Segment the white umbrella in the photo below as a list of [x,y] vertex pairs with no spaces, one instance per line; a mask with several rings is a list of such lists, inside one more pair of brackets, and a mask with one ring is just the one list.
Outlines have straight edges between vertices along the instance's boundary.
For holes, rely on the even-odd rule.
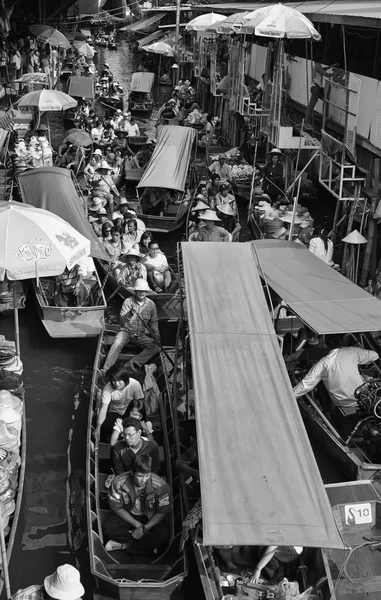
[[222,34],[230,33],[235,31],[234,27],[240,27],[243,23],[243,19],[249,14],[249,10],[244,12],[235,13],[227,17],[222,21],[218,22],[216,26],[216,32]]
[[44,89],[25,94],[18,102],[17,107],[27,107],[34,108],[42,112],[45,111],[61,111],[77,107],[77,101],[67,94],[56,90]]
[[153,53],[169,57],[174,57],[174,54],[172,49],[170,45],[166,43],[160,41],[152,44],[151,45],[142,47],[142,50],[144,50],[150,53]]
[[0,281],[4,280],[5,274],[9,280],[21,280],[43,276],[51,276],[61,274],[66,266],[70,269],[77,263],[80,258],[90,254],[90,241],[77,231],[64,220],[47,210],[39,209],[27,204],[8,202],[0,202]]
[[255,34],[256,36],[282,38],[297,39],[312,39],[319,41],[321,36],[309,19],[297,10],[281,4],[262,7],[251,12],[244,17],[242,25],[233,26],[233,29],[239,33]]
[[191,20],[186,26],[187,31],[215,31],[214,27],[220,22],[226,19],[226,15],[222,15],[214,12],[199,16]]
[[74,40],[73,45],[78,51],[80,55],[81,54],[88,58],[93,58],[96,52],[88,43],[81,41],[75,41]]

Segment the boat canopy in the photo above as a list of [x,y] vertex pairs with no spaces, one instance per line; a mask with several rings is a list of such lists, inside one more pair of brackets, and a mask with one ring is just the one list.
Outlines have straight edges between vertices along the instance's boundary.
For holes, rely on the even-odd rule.
[[258,240],[253,243],[253,250],[257,251],[259,270],[264,275],[268,284],[303,322],[318,334],[340,334],[352,332],[365,332],[381,330],[381,302],[315,256],[303,244],[279,240]]
[[149,44],[153,42],[153,41],[157,41],[161,38],[162,38],[166,35],[165,31],[161,30],[158,30],[154,32],[143,38],[139,40],[138,39],[138,44],[139,48],[140,48]]
[[155,77],[155,73],[145,72],[134,72],[132,76],[131,82],[129,88],[131,92],[150,93],[154,82]]
[[251,246],[247,244],[189,243],[182,243],[185,284],[192,360],[203,517],[203,541],[205,545],[293,545],[315,547],[344,548],[335,524],[328,499],[292,389],[266,303]]
[[158,128],[157,142],[155,149],[142,178],[136,188],[155,187],[184,191],[191,154],[192,145],[196,135],[195,131],[191,128],[166,125]]
[[54,167],[43,167],[27,171],[19,175],[19,183],[21,195],[23,201],[38,208],[48,210],[57,215],[66,221],[91,242],[91,256],[106,261],[111,261],[109,257],[103,248],[86,216],[74,184],[70,170]]
[[95,78],[91,76],[92,77],[87,77],[71,76],[68,83],[68,95],[74,97],[89,98],[93,99],[95,96]]
[[120,31],[126,31],[141,32],[141,33],[152,30],[152,27],[165,16],[168,12],[158,12],[152,16],[146,17],[131,24],[121,28]]

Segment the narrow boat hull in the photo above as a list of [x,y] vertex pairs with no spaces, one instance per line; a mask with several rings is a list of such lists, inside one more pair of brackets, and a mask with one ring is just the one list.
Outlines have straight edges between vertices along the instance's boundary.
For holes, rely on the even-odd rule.
[[97,99],[100,103],[108,108],[115,110],[119,109],[123,111],[123,97],[118,98],[118,99],[107,96],[102,95],[97,98]]
[[148,138],[147,136],[143,135],[139,136],[128,137],[127,139],[129,146],[135,148],[142,147],[146,145]]
[[164,233],[168,233],[176,230],[184,225],[186,220],[187,214],[187,210],[183,210],[181,214],[175,217],[167,216],[161,216],[145,214],[137,214],[137,217],[141,219],[145,224],[148,231]]
[[125,181],[131,183],[136,183],[140,182],[145,170],[145,168],[142,168],[138,169],[131,169],[127,171],[125,171]]

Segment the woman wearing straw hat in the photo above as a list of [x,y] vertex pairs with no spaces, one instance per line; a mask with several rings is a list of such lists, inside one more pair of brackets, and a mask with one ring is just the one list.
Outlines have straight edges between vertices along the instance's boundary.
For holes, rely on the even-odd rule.
[[224,242],[230,242],[230,237],[228,231],[222,227],[216,225],[216,223],[221,223],[221,219],[217,215],[215,211],[211,210],[206,210],[200,219],[200,228],[198,232],[192,241],[201,241]]
[[118,282],[119,283],[127,287],[133,287],[137,279],[143,279],[147,280],[147,271],[145,266],[140,261],[141,256],[139,251],[133,248],[132,248],[123,256],[123,262],[118,262],[114,270],[114,274]]
[[46,577],[43,585],[32,585],[25,589],[18,591],[12,598],[12,600],[40,600],[44,599],[65,600],[78,600],[84,595],[85,591],[80,581],[80,573],[76,568],[69,564],[65,564],[58,567],[54,573]]
[[264,175],[263,190],[270,197],[272,204],[277,201],[280,194],[283,194],[284,187],[283,172],[283,167],[279,161],[283,155],[280,149],[275,148],[268,154],[269,160],[265,167],[263,175]]

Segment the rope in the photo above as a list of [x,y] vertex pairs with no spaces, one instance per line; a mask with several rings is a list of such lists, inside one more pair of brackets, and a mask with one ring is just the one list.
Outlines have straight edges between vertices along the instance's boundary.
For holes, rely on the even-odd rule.
[[334,591],[335,593],[340,584],[342,575],[343,573],[353,586],[355,582],[348,574],[347,569],[348,563],[350,559],[354,552],[362,548],[369,546],[371,551],[381,549],[381,537],[364,537],[365,542],[354,547],[350,550],[341,567],[335,584]]

